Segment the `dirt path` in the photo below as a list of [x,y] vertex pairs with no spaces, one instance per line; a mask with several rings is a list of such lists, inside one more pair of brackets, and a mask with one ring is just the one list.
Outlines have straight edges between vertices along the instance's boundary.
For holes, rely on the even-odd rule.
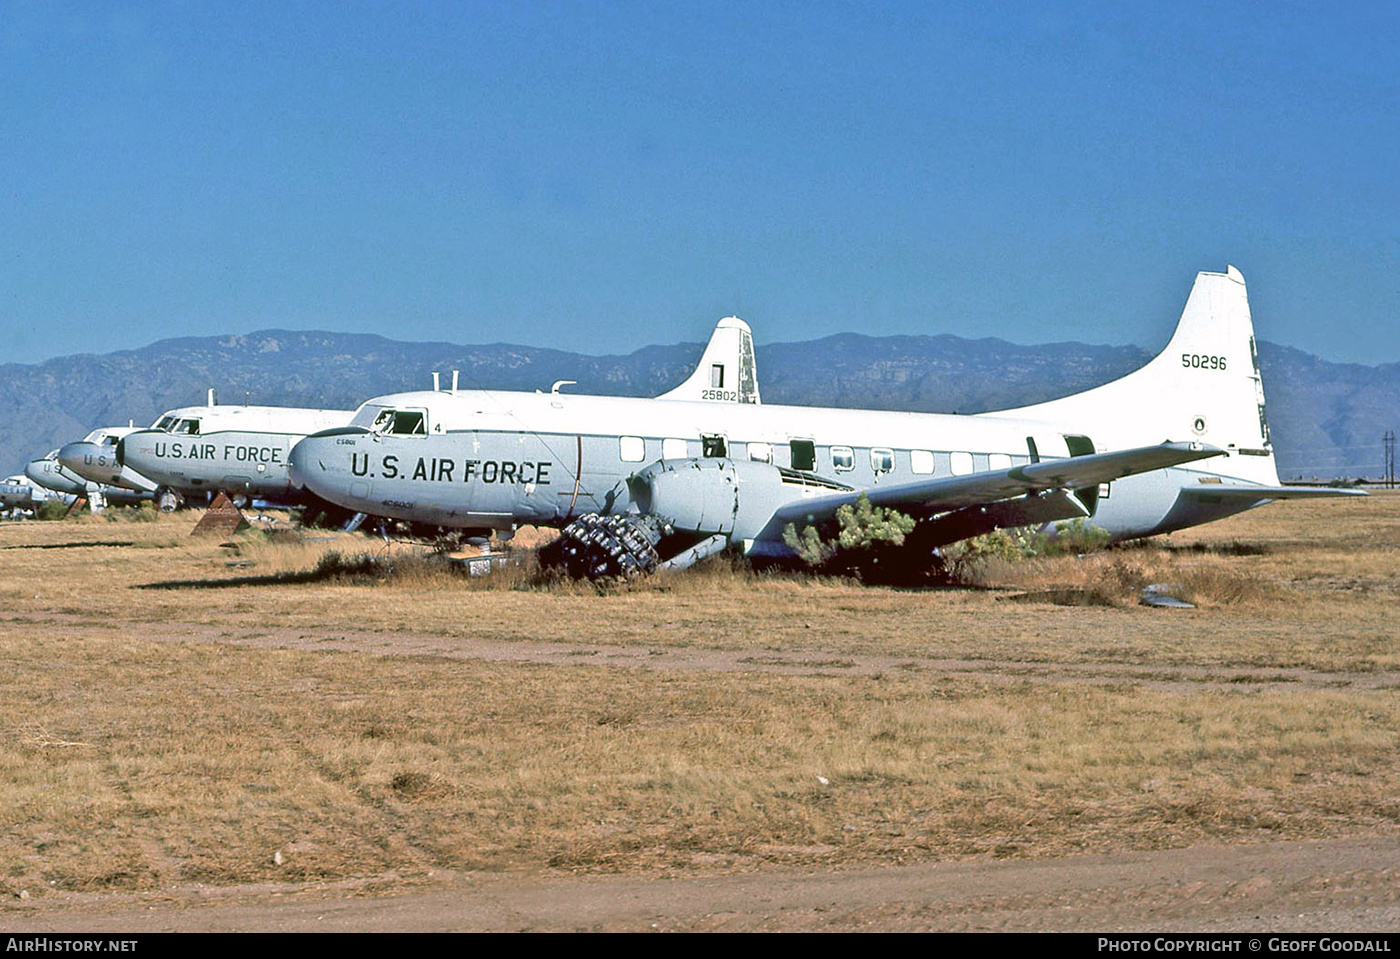
[[[815,675],[873,675],[894,671],[934,672],[987,682],[1062,682],[1078,684],[1136,684],[1149,689],[1184,691],[1205,686],[1265,688],[1272,685],[1353,690],[1400,688],[1400,670],[1336,672],[1286,667],[1163,665],[930,658],[814,651],[726,650],[714,648],[485,639],[410,632],[375,632],[331,628],[315,630],[273,627],[246,629],[178,622],[140,623],[141,636],[152,641],[215,643],[265,649],[351,652],[371,655],[578,666],[587,665],[667,671],[768,672]],[[59,624],[73,637],[111,635],[111,627],[69,614],[45,615],[44,623]],[[26,620],[0,613],[0,623]]]
[[75,895],[0,908],[0,920],[9,932],[302,931],[1084,931],[1394,932],[1400,929],[1400,837],[1356,840],[1211,847],[1033,861],[976,861],[832,873],[769,871],[757,874],[642,881],[626,878],[538,878],[477,874],[446,877],[437,887],[384,895],[360,886],[207,889],[193,885],[150,895]]

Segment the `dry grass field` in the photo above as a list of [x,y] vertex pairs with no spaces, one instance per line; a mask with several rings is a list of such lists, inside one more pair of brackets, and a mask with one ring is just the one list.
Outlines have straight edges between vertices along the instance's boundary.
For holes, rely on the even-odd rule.
[[[191,538],[191,514],[143,520],[101,518],[0,524],[0,895],[38,900],[57,891],[154,890],[176,885],[358,881],[362,888],[397,888],[465,870],[668,875],[758,870],[777,863],[831,868],[1293,839],[1396,835],[1400,817],[1400,494],[1358,500],[1284,503],[1129,549],[982,568],[977,587],[903,591],[787,575],[756,574],[724,562],[614,590],[533,582],[521,572],[472,580],[438,563],[400,561],[395,568],[324,563],[324,554],[386,556],[382,542],[361,536]],[[1169,583],[1198,609],[1157,609],[1137,603],[1138,586]]]

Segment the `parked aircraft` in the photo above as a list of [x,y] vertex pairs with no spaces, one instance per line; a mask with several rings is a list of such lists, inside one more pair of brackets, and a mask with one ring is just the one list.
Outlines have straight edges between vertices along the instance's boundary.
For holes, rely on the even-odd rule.
[[136,504],[145,499],[149,499],[149,494],[89,481],[65,468],[58,460],[58,450],[52,450],[43,457],[29,462],[25,470],[25,475],[36,484],[56,494],[67,496],[81,496],[86,498],[95,510],[107,504],[126,506]]
[[[290,450],[304,435],[347,424],[356,411],[257,406],[218,405],[211,389],[206,406],[175,409],[162,414],[151,428],[131,432],[116,444],[116,464],[148,477],[157,487],[157,504],[164,510],[175,509],[188,498],[208,496],[221,490],[236,498],[259,499],[285,505],[300,505],[311,495],[292,487],[286,474]],[[662,398],[703,400],[724,397],[733,402],[758,403],[751,332],[742,320],[729,319],[719,322],[700,364],[689,380]]]
[[157,506],[166,512],[180,507],[187,499],[210,496],[221,490],[236,498],[257,499],[293,506],[307,497],[290,486],[287,474],[288,455],[295,443],[307,434],[347,424],[354,411],[247,405],[218,405],[212,389],[206,405],[173,409],[162,414],[150,428],[132,431],[120,439],[116,446],[116,464],[125,470],[132,470],[154,483]]
[[831,522],[837,509],[866,495],[874,505],[896,507],[918,519],[917,540],[926,549],[996,529],[1084,518],[1121,540],[1202,524],[1280,498],[1344,494],[1340,491],[1278,485],[1244,279],[1233,266],[1224,273],[1199,273],[1167,349],[1140,370],[1085,393],[1020,409],[970,416],[811,408],[732,402],[741,394],[716,371],[715,396],[671,402],[551,393],[438,390],[381,396],[364,403],[347,426],[310,435],[291,452],[291,481],[345,508],[421,522],[507,534],[519,523],[565,526],[565,564],[577,574],[619,575],[667,564],[680,567],[732,543],[754,557],[791,555],[783,530]]
[[83,440],[66,444],[57,451],[57,459],[61,466],[84,480],[148,494],[156,492],[158,484],[136,471],[117,462],[116,451],[120,439],[137,430],[133,425],[122,427],[101,427],[90,432]]
[[31,508],[44,500],[48,492],[35,484],[24,475],[11,475],[0,482],[0,509],[6,510]]

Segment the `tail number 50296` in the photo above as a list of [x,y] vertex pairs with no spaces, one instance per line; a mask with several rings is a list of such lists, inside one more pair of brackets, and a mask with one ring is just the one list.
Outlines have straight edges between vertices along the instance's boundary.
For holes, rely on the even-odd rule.
[[1187,368],[1217,370],[1226,370],[1227,364],[1225,356],[1183,353],[1181,357],[1182,366]]

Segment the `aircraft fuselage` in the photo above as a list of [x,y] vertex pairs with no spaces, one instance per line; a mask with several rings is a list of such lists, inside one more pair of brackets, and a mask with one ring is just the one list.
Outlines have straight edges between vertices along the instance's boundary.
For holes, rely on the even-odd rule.
[[172,410],[163,415],[152,428],[134,431],[123,438],[118,446],[118,461],[161,486],[187,496],[218,491],[276,500],[296,499],[287,471],[291,448],[308,433],[348,422],[351,411],[245,406],[208,406]]
[[[808,496],[842,488],[864,489],[1015,467],[1046,459],[1094,450],[1092,439],[1041,421],[951,415],[778,406],[747,406],[608,397],[464,391],[457,393],[412,393],[381,397],[367,404],[349,427],[308,436],[293,451],[293,479],[325,498],[362,512],[448,526],[504,529],[516,524],[561,525],[582,514],[618,512],[629,503],[628,478],[657,460],[723,459],[806,473],[832,485],[811,484]],[[1210,461],[1197,467],[1154,471],[1165,475],[1155,484],[1151,473],[1108,484],[1093,521],[1116,537],[1155,528],[1171,508],[1180,485],[1220,473]],[[421,434],[397,435],[369,428],[389,410],[426,412]],[[1116,495],[1121,483],[1162,487],[1160,497]],[[629,434],[598,433],[600,423],[628,423]]]

